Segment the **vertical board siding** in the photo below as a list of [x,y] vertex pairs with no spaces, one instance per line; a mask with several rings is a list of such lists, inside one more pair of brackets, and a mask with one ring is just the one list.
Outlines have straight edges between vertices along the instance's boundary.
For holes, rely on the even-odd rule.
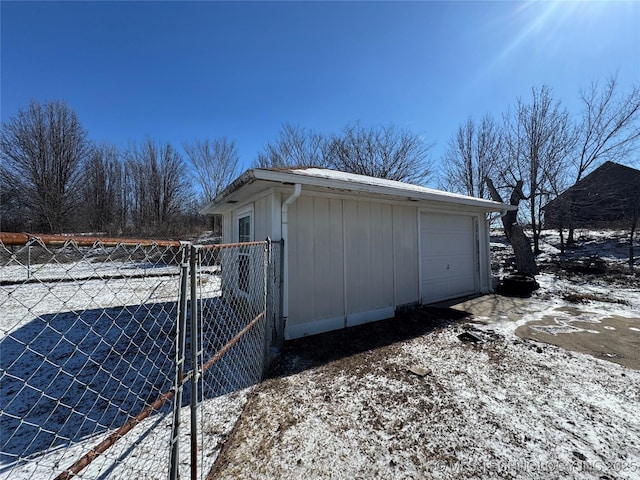
[[371,271],[369,297],[369,304],[374,306],[374,308],[394,307],[393,284],[393,230],[392,207],[387,204],[371,204],[371,222],[370,226],[371,232],[371,244],[370,257]]
[[315,317],[322,319],[341,317],[344,311],[344,292],[343,269],[344,255],[342,245],[342,205],[340,200],[332,199],[314,198],[314,233],[316,240],[316,247],[313,253],[316,272],[314,279],[314,291],[320,300],[315,306]]
[[347,315],[381,309],[387,307],[393,308],[393,263],[392,230],[393,226],[391,206],[364,201],[344,200],[345,247],[346,253]]
[[313,280],[316,274],[314,260],[312,253],[316,247],[313,232],[313,202],[309,197],[300,197],[294,204],[289,207],[288,219],[289,223],[289,267],[291,271],[289,278],[289,322],[298,323],[305,323],[312,320],[314,316],[316,296],[313,291]]
[[[353,318],[352,324],[380,315],[392,315],[394,307],[394,211],[392,205],[373,202],[308,196],[303,195],[289,208],[289,307],[288,328],[292,336],[342,327],[346,319]],[[410,285],[413,279],[414,287],[408,290],[417,291],[417,228],[414,214],[412,227],[410,221],[411,212],[415,213],[415,209],[401,210],[403,218],[401,224],[408,227],[406,234],[412,235],[414,239],[400,244],[401,251],[408,257],[413,244],[413,261],[404,257],[403,268],[411,278],[405,278],[402,272],[400,285]],[[406,303],[420,299],[411,293],[404,293],[403,298],[408,298]]]
[[370,221],[369,212],[370,205],[368,202],[344,201],[344,221],[346,248],[347,253],[346,260],[346,277],[347,287],[346,291],[347,303],[347,314],[363,311],[366,307],[368,280],[371,275],[369,225]]
[[397,306],[413,303],[420,301],[418,247],[417,208],[394,205],[393,210],[393,251],[395,283],[395,302]]
[[291,272],[289,279],[289,326],[340,317],[344,316],[344,291],[343,268],[344,256],[342,248],[342,223],[341,200],[301,196],[289,209],[289,264]]
[[[288,208],[288,237],[286,246],[288,263],[288,316],[284,338],[294,338],[390,317],[396,307],[419,302],[428,303],[471,293],[489,291],[491,277],[487,225],[483,214],[459,211],[447,212],[412,202],[404,204],[355,197],[327,196],[305,190]],[[237,212],[252,206],[253,240],[262,240],[269,237],[277,241],[281,236],[281,204],[291,193],[269,190],[223,215],[223,242],[232,243],[238,240]]]
[[223,243],[232,243],[234,234],[232,218],[233,216],[232,212],[223,214],[223,218],[222,231]]
[[272,214],[271,207],[271,196],[270,196],[260,198],[254,202],[254,209],[253,220],[254,224],[253,241],[259,241],[264,240],[268,237],[272,236],[271,227],[272,226],[271,221]]

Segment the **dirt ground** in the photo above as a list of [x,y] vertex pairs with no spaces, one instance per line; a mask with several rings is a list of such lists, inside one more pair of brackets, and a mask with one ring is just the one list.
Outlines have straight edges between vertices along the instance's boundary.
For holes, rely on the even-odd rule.
[[[640,479],[640,293],[640,276],[626,271],[615,255],[608,266],[594,260],[589,248],[570,258],[549,254],[539,259],[543,271],[538,279],[542,287],[529,298],[507,297],[493,294],[425,307],[382,321],[287,342],[267,379],[253,389],[241,414],[218,455],[207,479],[245,478],[350,479],[356,478],[533,479]],[[505,248],[497,257],[503,264],[509,253]],[[603,242],[595,241],[590,248],[602,250]]]
[[[490,325],[479,325],[465,309],[425,307],[387,320],[288,342],[268,378],[255,388],[207,478],[211,479],[252,478],[260,479],[293,478],[299,479],[442,478],[623,479],[637,478],[640,467],[640,421],[633,412],[640,408],[640,372],[558,348],[493,332]],[[505,300],[515,309],[527,307],[521,298]]]

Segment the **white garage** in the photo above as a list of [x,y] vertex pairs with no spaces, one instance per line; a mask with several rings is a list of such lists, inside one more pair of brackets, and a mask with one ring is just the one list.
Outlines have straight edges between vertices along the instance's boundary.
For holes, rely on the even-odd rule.
[[488,216],[511,209],[508,205],[477,198],[464,196],[399,182],[316,168],[250,169],[225,189],[202,213],[223,215],[223,242],[228,243],[266,239],[284,240],[282,301],[284,338],[291,339],[392,317],[397,308],[469,295],[489,292],[491,287]]

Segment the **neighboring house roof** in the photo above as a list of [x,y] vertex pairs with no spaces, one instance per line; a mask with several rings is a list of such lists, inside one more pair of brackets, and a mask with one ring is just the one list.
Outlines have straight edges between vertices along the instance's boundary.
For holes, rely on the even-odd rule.
[[315,190],[332,190],[346,193],[361,194],[415,201],[434,201],[478,208],[488,212],[509,210],[515,208],[509,205],[479,198],[456,194],[402,182],[320,168],[292,167],[248,170],[228,186],[209,204],[201,210],[202,214],[207,215],[223,213],[233,208],[233,204],[244,200],[257,193],[267,183],[271,183],[283,185],[292,185],[297,183]]
[[575,226],[614,225],[638,215],[638,210],[640,206],[640,170],[608,161],[544,206],[545,216],[545,223],[547,227],[556,228],[560,226],[568,226],[569,221]]

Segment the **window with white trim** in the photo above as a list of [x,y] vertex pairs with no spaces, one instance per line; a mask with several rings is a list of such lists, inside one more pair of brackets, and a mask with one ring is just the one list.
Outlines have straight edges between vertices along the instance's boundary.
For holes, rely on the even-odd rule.
[[[238,257],[238,288],[244,292],[249,292],[250,274],[251,265],[249,251],[244,251],[241,247]],[[238,235],[238,242],[243,243],[252,242],[252,211],[240,212],[237,219]]]

